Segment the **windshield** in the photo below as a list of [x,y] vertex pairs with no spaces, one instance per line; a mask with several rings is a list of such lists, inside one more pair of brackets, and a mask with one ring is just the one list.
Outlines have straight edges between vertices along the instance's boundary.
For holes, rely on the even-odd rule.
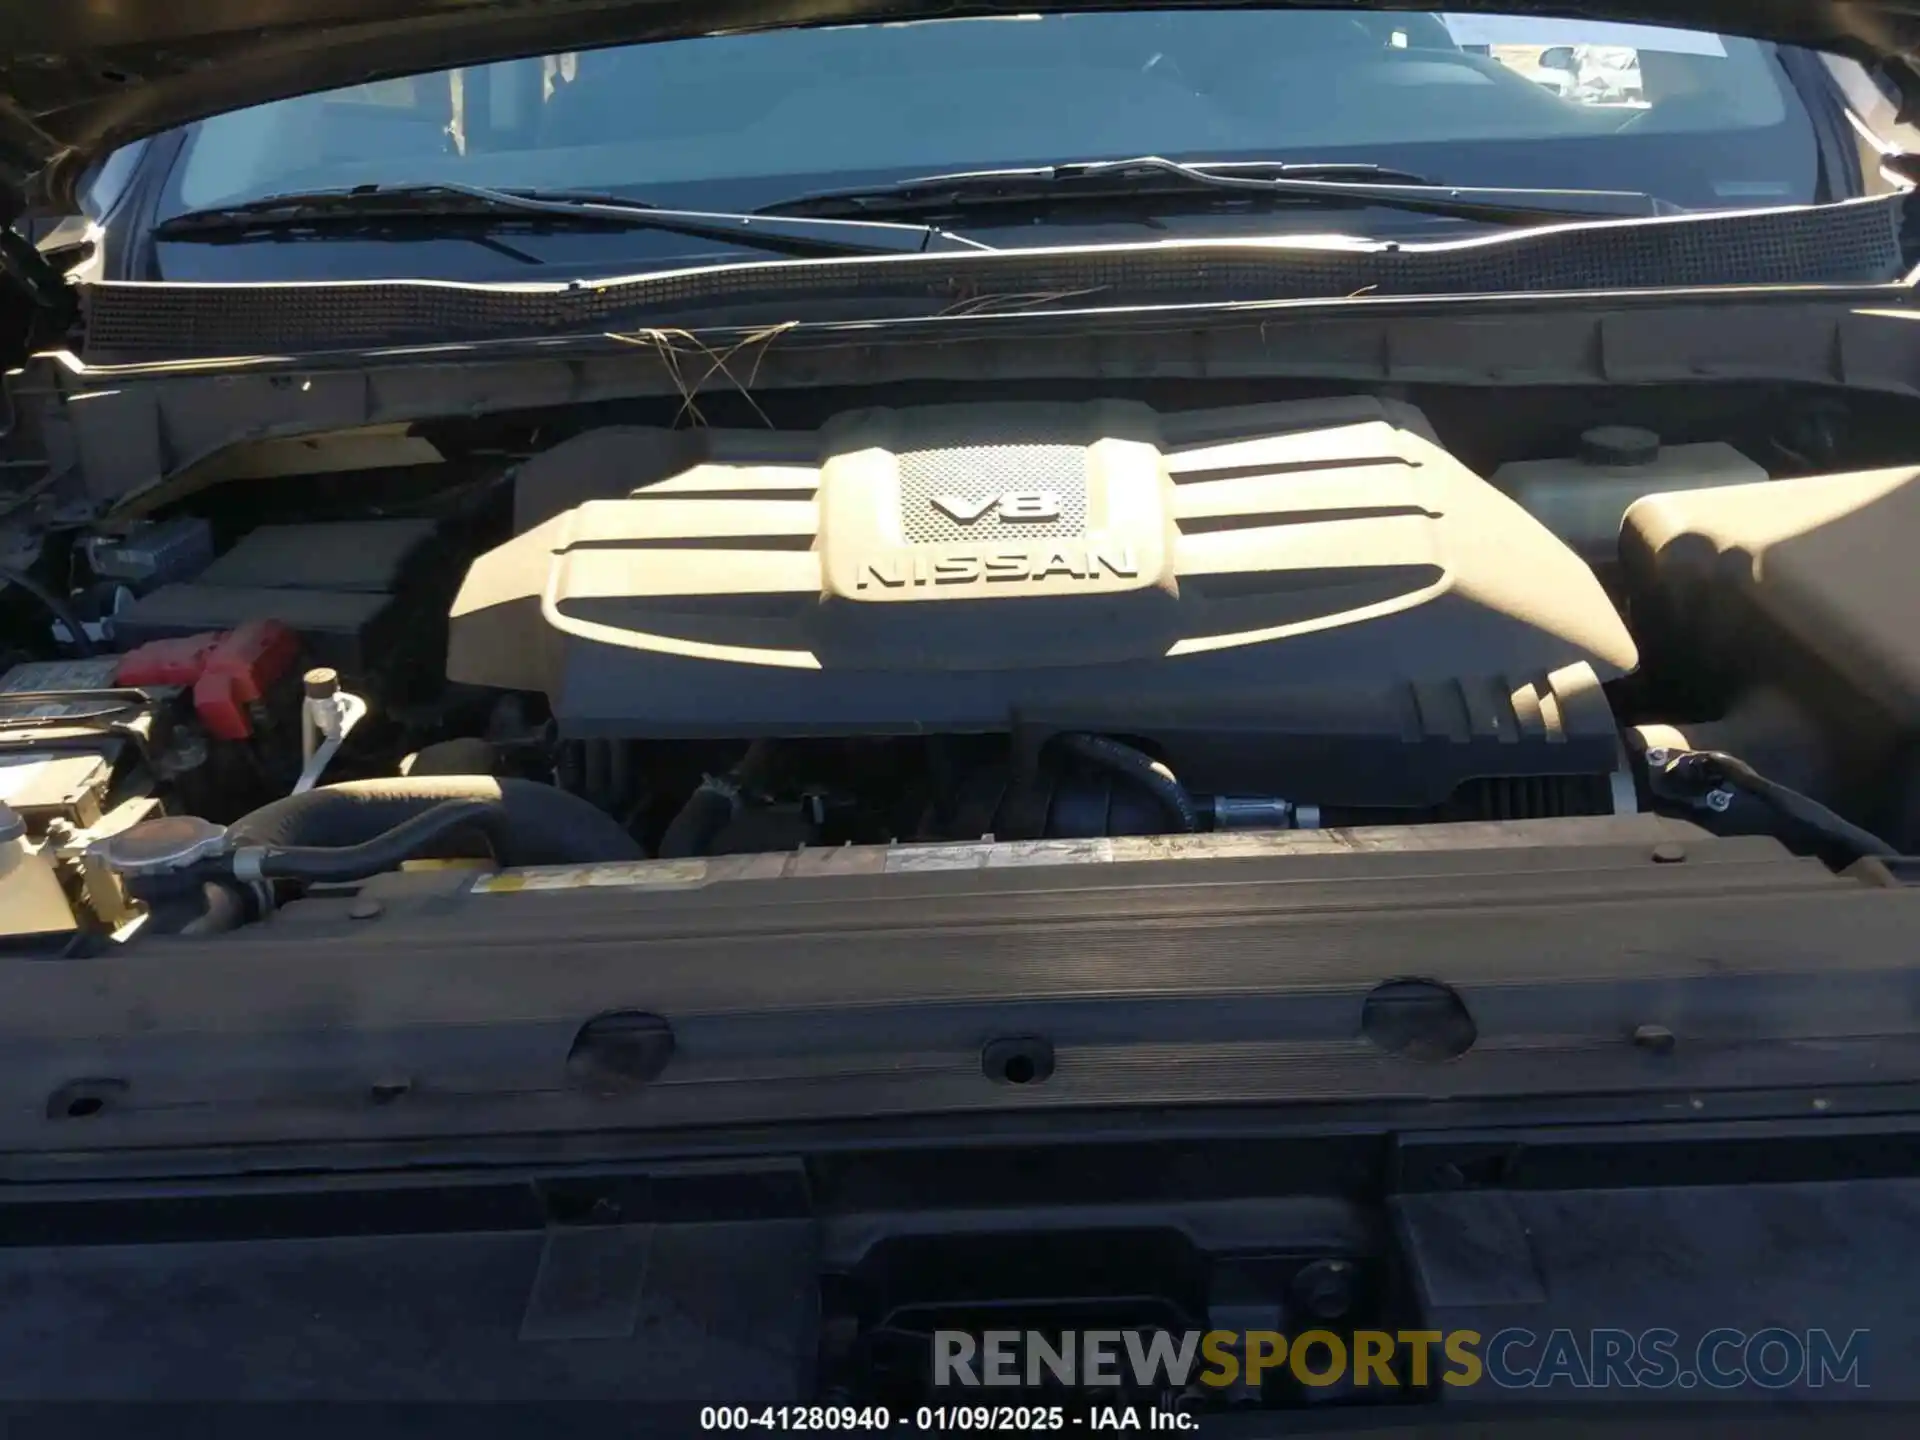
[[375,183],[454,181],[493,187],[579,188],[626,193],[689,208],[742,208],[818,186],[952,170],[1146,154],[1188,159],[1364,160],[1395,164],[1451,184],[1634,189],[1693,208],[1794,203],[1816,199],[1818,164],[1812,125],[1771,47],[1747,40],[1615,24],[1396,12],[1186,10],[994,18],[781,31],[663,42],[446,71],[278,102],[212,119],[196,127],[163,206],[165,214],[292,191]]

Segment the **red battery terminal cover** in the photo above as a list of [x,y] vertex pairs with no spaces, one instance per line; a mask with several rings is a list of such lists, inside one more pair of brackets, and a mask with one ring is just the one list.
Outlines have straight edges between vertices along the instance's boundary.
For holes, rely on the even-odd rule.
[[277,620],[259,620],[246,623],[227,633],[213,632],[150,642],[122,656],[115,680],[120,686],[191,686],[195,710],[211,736],[227,740],[249,739],[253,728],[247,707],[261,700],[270,687],[296,665],[299,652],[298,637]]

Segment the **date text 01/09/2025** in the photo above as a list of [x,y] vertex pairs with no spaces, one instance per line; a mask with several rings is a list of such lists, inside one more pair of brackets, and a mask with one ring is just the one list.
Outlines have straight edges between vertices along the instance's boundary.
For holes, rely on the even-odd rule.
[[958,1405],[918,1407],[915,1411],[894,1413],[881,1406],[816,1405],[767,1407],[711,1406],[701,1409],[700,1429],[717,1432],[753,1430],[874,1433],[902,1430],[924,1433],[976,1433],[1061,1432],[1069,1429],[1093,1431],[1192,1431],[1198,1429],[1198,1417],[1189,1413],[1134,1406],[1097,1407],[1086,1414],[1067,1414],[1061,1406]]

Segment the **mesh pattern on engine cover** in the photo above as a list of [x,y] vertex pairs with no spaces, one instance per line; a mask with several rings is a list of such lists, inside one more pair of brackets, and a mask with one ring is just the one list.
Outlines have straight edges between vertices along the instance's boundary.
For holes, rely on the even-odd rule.
[[[1026,443],[957,446],[906,451],[898,455],[904,540],[911,544],[949,543],[1017,538],[1079,537],[1088,531],[1087,455],[1082,445]],[[1008,495],[1045,495],[1058,508],[1055,518],[1009,519],[1002,514]],[[963,520],[936,502],[945,499],[958,501],[961,514],[972,514],[972,507],[987,506],[975,519]]]

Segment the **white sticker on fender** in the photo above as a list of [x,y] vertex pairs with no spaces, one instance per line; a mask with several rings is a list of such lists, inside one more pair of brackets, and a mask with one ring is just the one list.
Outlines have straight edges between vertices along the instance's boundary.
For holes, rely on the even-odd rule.
[[504,894],[591,888],[644,888],[653,889],[694,888],[706,883],[708,862],[698,859],[683,860],[650,861],[582,866],[534,867],[505,871],[482,877],[472,886],[472,893]]

